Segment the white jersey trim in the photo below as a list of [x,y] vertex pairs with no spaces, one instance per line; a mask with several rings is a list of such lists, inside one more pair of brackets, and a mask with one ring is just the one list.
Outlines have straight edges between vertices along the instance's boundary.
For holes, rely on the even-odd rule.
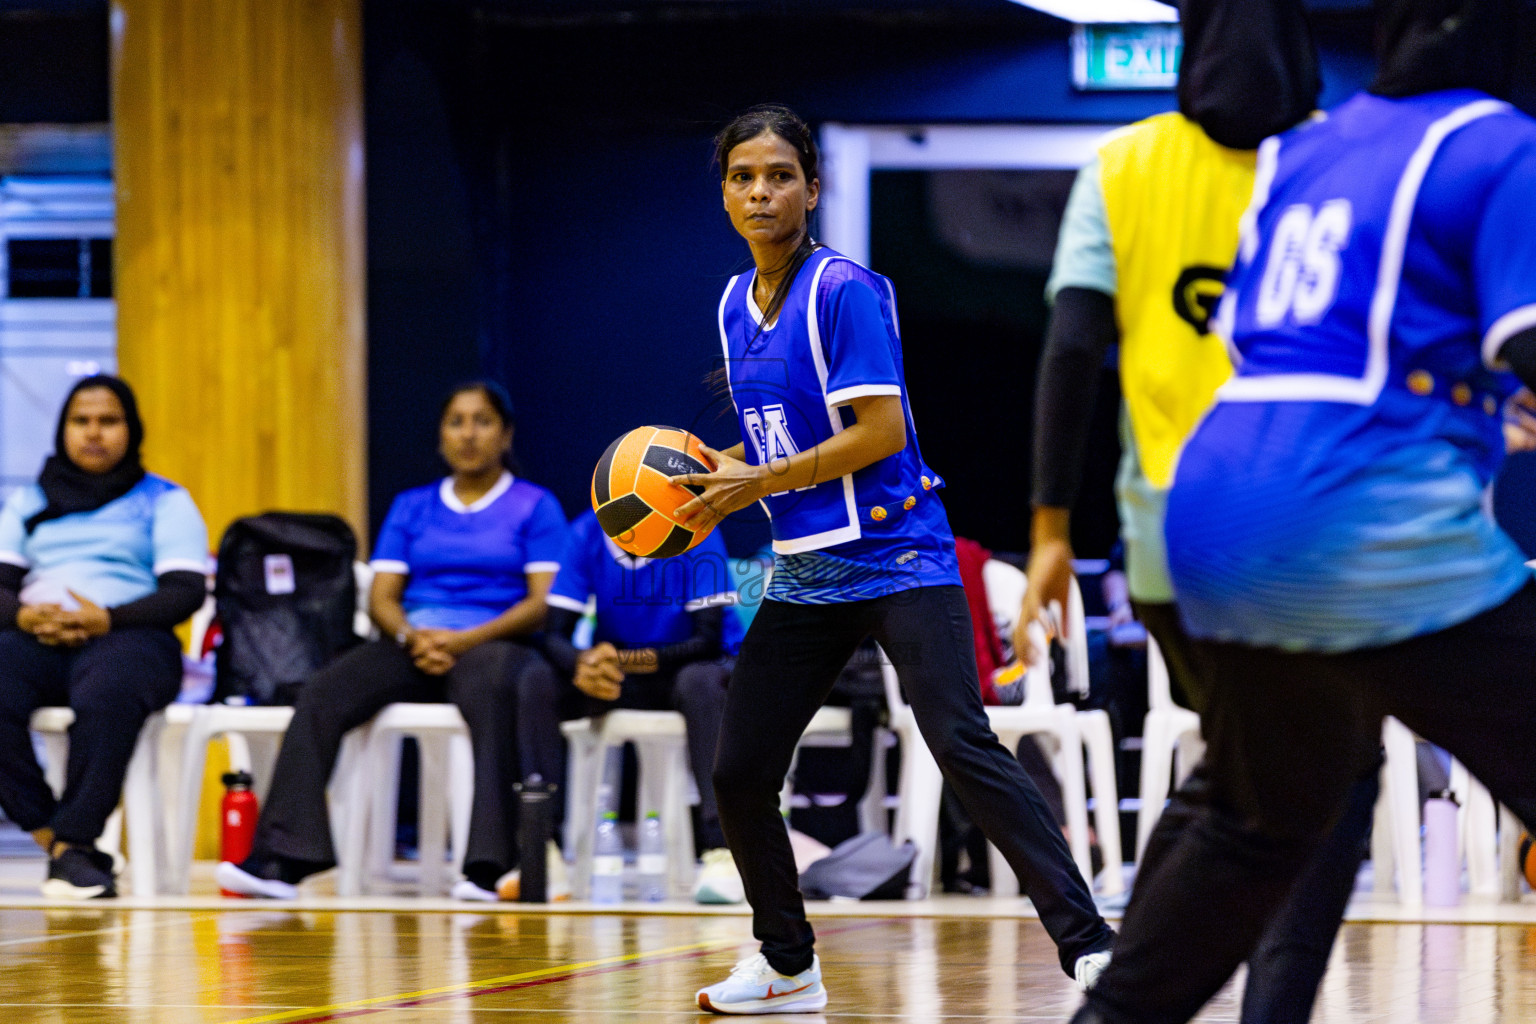
[[774,540],[772,546],[774,553],[784,555],[795,554],[816,550],[859,539],[862,535],[859,524],[855,521],[852,525],[804,537],[790,539],[786,541]]
[[714,607],[727,607],[739,604],[739,594],[735,591],[726,591],[694,599],[685,603],[683,607],[685,612],[691,613]]
[[560,563],[555,561],[536,561],[525,563],[524,570],[525,575],[537,573],[557,573],[560,567]]
[[509,489],[513,482],[513,475],[504,469],[497,481],[487,493],[472,503],[467,505],[454,493],[452,476],[442,479],[439,488],[439,499],[451,510],[460,514],[467,514],[481,511],[493,503]]
[[0,563],[6,564],[25,569],[31,568],[31,563],[25,556],[19,553],[10,551],[0,551]]
[[1509,369],[1508,365],[1499,358],[1502,348],[1507,341],[1515,335],[1536,326],[1536,304],[1518,308],[1503,315],[1491,326],[1485,336],[1481,347],[1483,362],[1490,369],[1497,371],[1505,371]]
[[546,605],[572,611],[581,614],[585,614],[587,604],[561,595],[549,594],[546,598]]
[[[717,312],[717,321],[722,347],[727,388],[731,396],[733,405],[735,407],[734,391],[730,381],[730,369],[731,357],[728,337],[724,323],[724,315],[728,300],[737,284],[741,279],[742,275],[736,275],[728,283],[722,295]],[[739,407],[737,411],[739,416]]]
[[1395,190],[1382,242],[1382,250],[1369,310],[1367,359],[1364,376],[1355,378],[1332,374],[1281,374],[1232,378],[1216,392],[1218,401],[1335,401],[1348,404],[1371,405],[1378,399],[1388,377],[1391,328],[1412,218],[1421,187],[1435,154],[1449,135],[1472,121],[1508,109],[1507,102],[1489,99],[1467,103],[1433,122],[1410,158]]
[[840,406],[858,398],[876,396],[901,396],[902,388],[898,385],[873,384],[856,386],[845,388],[826,394],[826,404],[830,407]]
[[[817,299],[820,278],[832,262],[846,257],[833,257],[823,260],[817,267],[809,289],[807,331],[811,355],[825,400],[833,436],[843,432],[843,425],[839,414],[827,392],[829,372],[825,361],[817,312]],[[862,534],[858,518],[852,474],[845,474],[841,479],[848,525],[841,528],[784,542],[774,541],[774,551],[787,554],[828,546],[860,538]]]
[[613,539],[604,535],[605,546],[612,558],[619,564],[631,570],[639,570],[649,563],[651,559],[629,553],[617,545]]
[[376,573],[388,573],[402,575],[410,575],[410,569],[408,563],[399,560],[387,559],[375,559],[370,562],[370,568]]
[[208,568],[208,559],[174,558],[169,558],[154,564],[152,572],[157,576],[173,571],[189,571],[206,575]]

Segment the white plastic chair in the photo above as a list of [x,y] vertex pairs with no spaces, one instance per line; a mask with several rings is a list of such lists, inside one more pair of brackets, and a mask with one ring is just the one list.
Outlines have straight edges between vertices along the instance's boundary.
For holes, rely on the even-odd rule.
[[1198,714],[1174,703],[1167,666],[1155,639],[1148,633],[1147,652],[1149,709],[1144,720],[1141,759],[1140,804],[1137,821],[1136,857],[1139,864],[1157,818],[1161,815],[1172,787],[1181,784],[1203,755],[1205,748]]
[[[852,742],[852,714],[850,708],[824,706],[819,708],[802,735],[781,795],[781,810],[787,815],[790,810],[799,751],[803,747],[850,747]],[[890,825],[886,809],[886,750],[891,740],[890,731],[877,727],[873,739],[869,780],[865,792],[858,797],[858,819],[860,832],[890,832]],[[856,794],[848,794],[850,800]]]
[[[1114,781],[1114,757],[1107,717],[1102,711],[1081,713],[1071,704],[1055,705],[1044,655],[1026,675],[1026,700],[1019,706],[985,708],[993,729],[1004,744],[1015,750],[1024,736],[1043,737],[1062,788],[1073,858],[1085,880],[1092,880],[1083,752],[1085,741],[1091,744],[1099,839],[1106,854],[1105,895],[1123,892],[1124,881],[1119,859],[1118,796]],[[895,669],[887,661],[883,666],[891,729],[902,742],[902,761],[895,841],[912,840],[918,849],[907,894],[914,899],[926,894],[932,879],[942,781],[941,772],[921,736],[910,706],[902,698]],[[1026,587],[1022,571],[994,559],[983,567],[989,606],[996,618],[1007,624],[1014,622]],[[989,855],[995,893],[1017,893],[1017,878],[994,847]],[[1069,608],[1068,631],[1085,641],[1080,594],[1075,600],[1076,622]],[[1045,635],[1037,634],[1043,651]],[[1088,723],[1087,740],[1081,722]]]
[[[208,747],[215,738],[223,737],[228,745],[231,770],[250,773],[259,802],[264,803],[278,752],[294,711],[291,706],[203,705],[173,705],[170,710],[177,719],[185,715],[186,731],[181,748],[179,781],[173,788],[176,796],[166,876],[167,892],[182,893],[188,892]],[[367,611],[373,572],[367,562],[355,561],[353,566],[357,597],[353,630],[365,640],[377,635]],[[195,655],[201,651],[204,637],[216,610],[211,597],[193,618],[189,650]],[[347,822],[345,787],[331,786],[332,833],[339,839],[345,834]],[[362,737],[344,743],[337,767],[354,765],[361,756]],[[345,771],[332,779],[347,778]]]
[[228,741],[230,770],[251,773],[259,802],[264,804],[278,748],[294,713],[290,706],[171,705],[173,711],[186,717],[186,728],[181,751],[179,784],[175,790],[176,826],[170,852],[168,872],[169,892],[184,893],[188,891],[209,743],[221,735]]
[[[472,751],[467,727],[457,706],[445,703],[396,703],[385,706],[370,722],[349,734],[353,755],[339,757],[332,784],[332,827],[338,838],[338,896],[356,896],[386,882],[417,879],[423,894],[445,894],[462,868],[468,837],[474,782]],[[401,745],[406,736],[416,739],[420,753],[418,817],[418,859],[416,869],[396,864],[394,856]],[[451,876],[447,864],[450,826],[453,858]],[[343,805],[335,805],[339,794]]]
[[[1405,906],[1422,906],[1423,884],[1421,836],[1422,810],[1419,800],[1417,742],[1413,732],[1390,715],[1383,722],[1384,763],[1382,770],[1382,795],[1378,802],[1372,845],[1373,873],[1377,892],[1391,889],[1395,867],[1398,897]],[[1516,820],[1506,809],[1503,813],[1503,829],[1500,833],[1500,810],[1485,787],[1470,775],[1460,761],[1451,761],[1450,786],[1460,805],[1458,816],[1458,852],[1467,869],[1470,893],[1477,895],[1518,898],[1517,848],[1519,829]],[[1501,877],[1501,846],[1504,869]]]
[[[577,898],[587,898],[590,891],[598,802],[610,750],[633,742],[638,763],[637,801],[642,813],[657,810],[666,839],[669,885],[674,894],[687,891],[693,883],[694,843],[690,806],[697,802],[697,787],[689,767],[685,719],[676,711],[615,709],[602,715],[566,721],[561,727],[568,745],[566,849],[573,852],[572,891]],[[851,738],[851,713],[847,708],[820,707],[802,735],[800,746],[848,746]],[[876,734],[869,787],[859,802],[860,829],[885,832],[883,736]],[[781,793],[781,807],[788,811],[794,765]]]
[[566,721],[560,726],[568,744],[566,848],[573,851],[572,892],[578,900],[589,897],[594,854],[594,832],[609,750],[631,742],[635,747],[638,767],[637,802],[641,814],[657,810],[666,839],[669,889],[675,894],[687,890],[693,882],[694,843],[690,809],[693,787],[688,762],[684,716],[678,712],[616,708],[602,715]]
[[[1063,802],[1068,815],[1075,861],[1084,869],[1089,846],[1086,826],[1079,830],[1070,801],[1082,792],[1083,752],[1087,754],[1086,766],[1094,797],[1094,820],[1105,865],[1100,881],[1104,896],[1117,895],[1124,891],[1114,744],[1108,712],[1098,709],[1078,711],[1072,704],[1055,705],[1044,655],[1039,658],[1040,676],[1027,684],[1025,705],[987,708],[995,733],[1013,750],[1025,735],[1035,735],[1037,742],[1052,732],[1036,729],[1020,732],[1014,722],[1025,720],[1018,713],[1024,708],[1043,711],[1048,703],[1062,715],[1072,714],[1081,748],[1075,755],[1059,748],[1052,764],[1063,783]],[[1087,695],[1089,665],[1085,616],[1080,588],[1075,578],[1070,581],[1065,623],[1065,663],[1068,690]],[[1026,587],[1025,576],[1010,564],[994,559],[984,564],[983,573],[991,613],[1001,626],[1011,633]],[[990,856],[994,892],[1004,896],[1017,893],[1017,878],[995,847]],[[1083,876],[1092,882],[1091,868],[1086,868]],[[1083,816],[1086,820],[1086,797],[1082,797]]]

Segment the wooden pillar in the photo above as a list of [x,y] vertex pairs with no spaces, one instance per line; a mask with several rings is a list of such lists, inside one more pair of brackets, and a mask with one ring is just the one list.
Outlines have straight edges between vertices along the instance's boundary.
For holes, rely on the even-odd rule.
[[204,512],[214,544],[232,519],[272,509],[334,512],[346,518],[366,544],[366,394],[362,102],[360,0],[112,0],[112,102],[117,200],[116,279],[120,371],[137,390],[146,424],[145,465],[188,487]]

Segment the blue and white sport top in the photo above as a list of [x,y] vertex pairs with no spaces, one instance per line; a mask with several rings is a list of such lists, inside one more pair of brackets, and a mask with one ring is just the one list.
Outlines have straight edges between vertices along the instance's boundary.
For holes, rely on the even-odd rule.
[[592,642],[609,641],[621,648],[655,647],[687,640],[695,632],[691,613],[717,605],[726,609],[721,637],[724,650],[734,653],[740,644],[742,628],[732,611],[738,600],[727,550],[718,532],[712,533],[690,550],[671,558],[651,559],[629,555],[604,534],[594,512],[587,510],[570,524],[568,546],[546,603],[582,614],[590,597],[595,600],[595,628]]
[[557,572],[566,546],[567,524],[562,510],[552,492],[505,472],[490,491],[467,506],[454,493],[451,476],[435,484],[409,489],[396,497],[381,528],[371,563],[375,571],[409,576],[401,598],[409,622],[416,628],[469,629],[491,620],[527,596],[527,574]]
[[1185,625],[1197,636],[1293,650],[1335,652],[1383,645],[1450,627],[1503,602],[1531,578],[1518,549],[1482,511],[1481,497],[1503,457],[1500,404],[1519,385],[1498,363],[1502,344],[1536,320],[1536,121],[1471,89],[1398,99],[1365,94],[1261,147],[1255,193],[1218,317],[1218,332],[1231,339],[1236,373],[1181,455],[1166,515],[1169,562]]
[[759,465],[816,447],[855,422],[848,402],[864,396],[901,396],[908,438],[905,449],[854,473],[803,489],[773,494],[763,501],[771,518],[776,566],[769,598],[813,604],[864,599],[925,585],[960,584],[951,531],[937,492],[944,482],[922,460],[906,395],[894,294],[890,281],[825,247],[810,255],[791,284],[776,323],[766,327],[752,295],[754,276],[742,274],[728,282],[719,309],[719,325],[731,390],[748,464]]
[[44,508],[48,502],[40,486],[32,484],[14,490],[0,509],[0,561],[26,570],[19,599],[26,604],[52,603],[75,608],[71,590],[106,608],[122,605],[151,594],[158,588],[158,576],[171,571],[207,572],[209,565],[207,529],[189,491],[165,478],[149,472],[125,494],[93,510],[77,512],[42,522],[29,535],[24,528],[25,520]]

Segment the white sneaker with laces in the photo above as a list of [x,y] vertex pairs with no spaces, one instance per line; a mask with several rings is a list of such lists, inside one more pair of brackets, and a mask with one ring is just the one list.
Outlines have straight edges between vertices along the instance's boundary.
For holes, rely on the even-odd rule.
[[827,993],[822,984],[819,958],[814,957],[810,968],[796,975],[784,975],[773,969],[759,952],[738,962],[726,980],[699,990],[697,1000],[700,1009],[721,1014],[764,1014],[820,1011],[827,1005]]
[[694,888],[694,898],[697,903],[718,905],[743,903],[744,899],[743,885],[732,855],[727,848],[717,848],[704,851],[702,858],[703,865]]
[[1080,991],[1086,992],[1092,988],[1111,960],[1111,951],[1106,949],[1080,957],[1076,962],[1074,972],[1075,980]]

